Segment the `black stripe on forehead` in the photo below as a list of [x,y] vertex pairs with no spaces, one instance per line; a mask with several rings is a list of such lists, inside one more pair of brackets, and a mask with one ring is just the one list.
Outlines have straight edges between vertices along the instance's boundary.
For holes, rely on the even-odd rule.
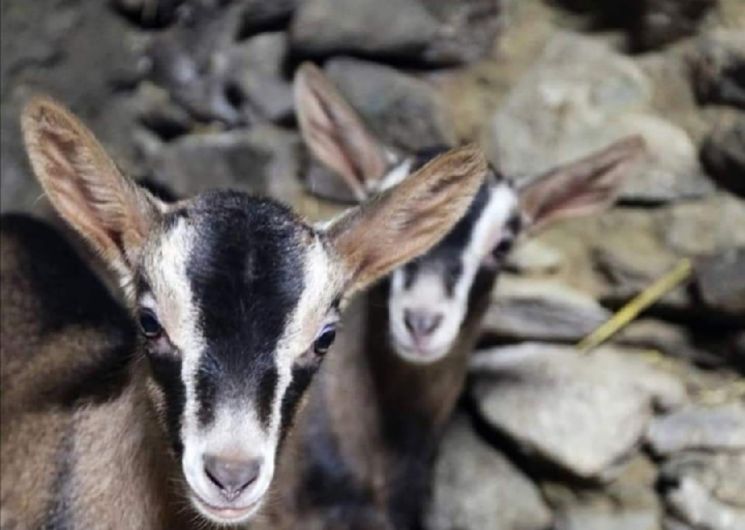
[[438,259],[445,256],[453,254],[459,256],[470,240],[473,231],[477,223],[488,203],[490,192],[491,183],[483,182],[479,188],[466,213],[455,225],[439,244],[424,256],[424,260],[431,258]]
[[189,217],[193,220],[197,232],[187,264],[187,275],[199,317],[199,327],[206,344],[206,351],[201,355],[197,381],[200,417],[209,422],[216,400],[246,398],[256,401],[260,414],[268,420],[277,379],[274,355],[286,325],[298,304],[304,287],[304,239],[307,228],[286,208],[272,201],[253,198],[236,192],[222,191],[204,195],[190,207]]

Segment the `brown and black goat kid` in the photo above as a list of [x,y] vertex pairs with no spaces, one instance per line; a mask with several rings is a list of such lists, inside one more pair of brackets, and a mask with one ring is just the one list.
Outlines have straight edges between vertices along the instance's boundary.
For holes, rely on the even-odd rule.
[[[640,137],[629,137],[577,161],[556,168],[518,188],[510,180],[492,168],[465,214],[440,243],[423,255],[402,266],[346,314],[337,353],[311,391],[309,413],[298,430],[305,438],[304,460],[306,479],[297,490],[298,513],[307,510],[313,528],[419,528],[422,508],[427,499],[432,463],[440,436],[465,383],[468,358],[477,341],[482,316],[490,300],[492,288],[508,254],[519,236],[532,233],[560,219],[598,213],[612,205],[623,181],[644,151]],[[421,167],[448,148],[438,147],[415,154],[403,154],[380,142],[319,69],[308,63],[301,66],[295,79],[295,103],[301,131],[312,154],[338,177],[338,187],[348,189],[358,201],[410,180]]]
[[[190,529],[214,525],[272,529],[271,514],[286,508],[270,501],[273,492],[286,490],[277,471],[281,464],[290,469],[305,456],[292,448],[291,427],[302,397],[334,340],[341,309],[351,295],[435,245],[463,215],[488,171],[484,157],[472,147],[455,150],[436,158],[393,189],[321,226],[311,225],[277,202],[230,191],[214,191],[167,205],[122,175],[87,128],[54,101],[38,97],[27,106],[22,115],[23,134],[32,166],[53,206],[102,258],[118,281],[130,314],[124,311],[65,244],[55,240],[55,234],[29,220],[6,218],[2,226],[2,491],[0,497],[0,526],[4,529]],[[130,333],[132,320],[138,324],[140,334]]]

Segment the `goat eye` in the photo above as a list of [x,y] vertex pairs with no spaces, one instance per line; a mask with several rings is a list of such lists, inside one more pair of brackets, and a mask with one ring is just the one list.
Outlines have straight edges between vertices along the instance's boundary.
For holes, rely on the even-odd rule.
[[138,316],[138,320],[140,328],[144,336],[151,339],[154,339],[160,336],[162,332],[162,328],[154,313],[148,309],[141,309]]
[[313,347],[315,353],[319,355],[324,355],[334,342],[336,335],[336,330],[335,325],[331,324],[326,326],[315,340]]

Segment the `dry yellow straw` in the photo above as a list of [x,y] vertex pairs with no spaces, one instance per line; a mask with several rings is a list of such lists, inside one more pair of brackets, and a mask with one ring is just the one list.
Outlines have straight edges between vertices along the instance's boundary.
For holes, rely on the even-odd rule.
[[692,271],[692,262],[685,257],[668,273],[656,281],[631,300],[620,309],[607,321],[578,343],[577,347],[581,352],[586,353],[600,345],[632,321],[644,310],[658,300],[664,295],[689,277]]

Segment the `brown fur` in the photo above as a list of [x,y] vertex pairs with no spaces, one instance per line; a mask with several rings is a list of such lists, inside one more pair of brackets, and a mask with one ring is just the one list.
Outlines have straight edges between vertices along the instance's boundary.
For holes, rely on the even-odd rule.
[[[209,527],[185,499],[180,467],[166,444],[163,415],[138,336],[124,310],[59,235],[32,220],[13,217],[3,219],[1,284],[3,305],[1,330],[2,356],[2,491],[0,495],[0,529],[81,528],[195,529]],[[47,194],[60,213],[100,254],[126,287],[142,250],[166,206],[122,176],[90,132],[75,117],[55,103],[43,98],[34,100],[24,112],[23,129],[32,164]],[[410,185],[380,198],[371,208],[363,208],[330,227],[327,239],[336,257],[344,270],[350,290],[357,290],[434,245],[464,212],[487,171],[483,155],[464,149],[443,157],[411,178]],[[255,529],[273,528],[286,506],[269,502],[263,516],[245,526]],[[275,476],[274,491],[285,492],[300,481],[291,472]],[[454,174],[460,175],[458,187],[452,181],[438,191],[432,189]],[[298,455],[296,437],[286,443],[290,455]],[[279,461],[291,466],[292,461],[285,457]]]
[[[336,355],[311,390],[309,411],[299,426],[296,436],[304,450],[306,466],[312,469],[314,457],[321,465],[330,453],[337,453],[337,468],[345,469],[350,483],[365,493],[363,501],[350,501],[343,486],[319,499],[307,492],[333,479],[335,470],[307,475],[307,480],[283,497],[288,505],[294,501],[292,521],[281,528],[316,529],[320,520],[333,528],[417,529],[430,484],[431,463],[444,428],[456,404],[465,381],[469,355],[477,341],[481,319],[489,303],[496,272],[490,272],[474,285],[467,316],[450,351],[439,361],[425,365],[410,364],[391,350],[388,334],[387,290],[383,287],[374,290],[353,314],[348,314]],[[520,206],[524,221],[532,231],[561,218],[600,212],[611,205],[628,170],[644,151],[640,137],[629,137],[576,162],[551,170],[520,190]],[[382,151],[382,144],[368,134],[361,120],[316,66],[305,64],[296,76],[295,95],[299,122],[304,137],[314,155],[342,178],[341,186],[354,179],[347,162],[327,161],[331,157],[354,158],[356,151],[337,138],[349,134],[350,123],[357,125],[370,153]],[[372,190],[382,173],[366,177],[365,187]],[[332,127],[334,123],[345,123],[343,135]],[[448,179],[442,179],[431,187],[448,187]],[[339,513],[347,514],[345,520],[339,521]],[[407,186],[409,177],[398,186]]]

